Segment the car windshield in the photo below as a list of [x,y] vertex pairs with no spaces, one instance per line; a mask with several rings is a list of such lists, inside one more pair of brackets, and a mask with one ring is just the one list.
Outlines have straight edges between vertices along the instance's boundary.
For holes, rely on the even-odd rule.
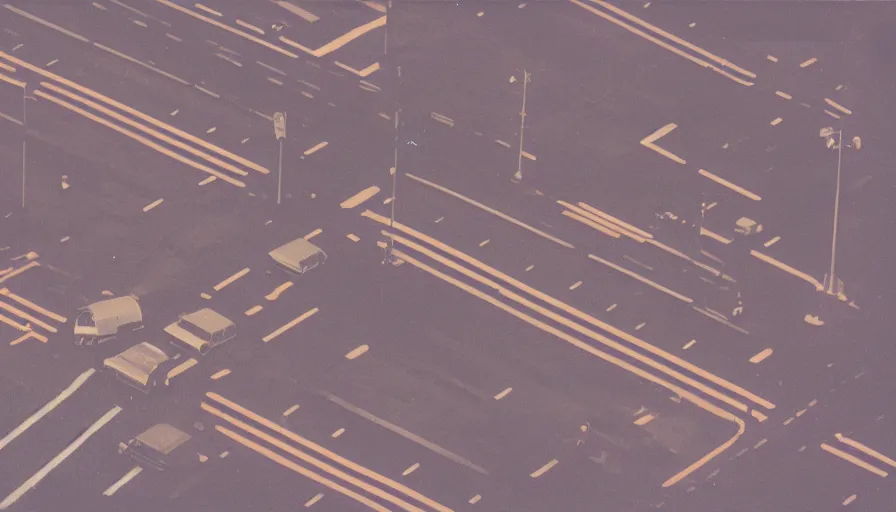
[[203,340],[207,341],[211,341],[211,334],[194,324],[188,321],[182,319],[178,322],[180,327]]

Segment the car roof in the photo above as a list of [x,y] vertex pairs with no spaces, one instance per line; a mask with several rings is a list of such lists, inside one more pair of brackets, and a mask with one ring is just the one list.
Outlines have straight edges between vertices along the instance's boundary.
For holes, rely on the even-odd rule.
[[166,455],[187,441],[191,439],[190,435],[169,424],[161,423],[153,426],[137,436],[137,440],[144,445],[149,447]]
[[269,252],[269,256],[278,261],[294,265],[298,265],[303,260],[315,254],[323,252],[322,249],[302,238],[298,238],[279,247]]
[[213,310],[209,308],[205,308],[182,316],[181,319],[190,323],[208,333],[216,333],[234,325],[232,321]]
[[168,360],[169,356],[161,349],[147,342],[142,342],[120,353],[116,358],[120,358],[146,371],[150,371],[160,364]]
[[95,321],[110,318],[126,316],[134,321],[139,321],[143,318],[140,307],[136,298],[131,296],[123,296],[94,303],[86,307],[94,317]]

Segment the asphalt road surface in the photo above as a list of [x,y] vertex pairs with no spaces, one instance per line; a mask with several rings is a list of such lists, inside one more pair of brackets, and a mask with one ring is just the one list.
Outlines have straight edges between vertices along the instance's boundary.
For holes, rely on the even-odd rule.
[[[625,510],[764,511],[883,510],[894,499],[886,482],[895,466],[889,369],[894,280],[886,265],[892,228],[889,128],[894,10],[884,3],[748,2],[466,2],[186,2],[171,0],[101,0],[89,4],[15,3],[0,8],[0,202],[0,510],[352,510],[461,511]],[[143,328],[123,331],[96,347],[76,347],[72,327],[82,309],[105,298],[136,296]],[[165,326],[206,307],[234,321],[238,336],[202,355],[174,343]],[[192,437],[170,454],[171,467],[161,472],[118,453],[118,446],[158,423],[169,423]],[[141,342],[153,343],[173,358],[150,376],[149,393],[125,384],[103,361]],[[300,237],[324,249],[327,262],[299,276],[278,266],[267,252]],[[834,228],[838,287],[828,286]],[[286,113],[286,138],[275,138],[274,113]]]

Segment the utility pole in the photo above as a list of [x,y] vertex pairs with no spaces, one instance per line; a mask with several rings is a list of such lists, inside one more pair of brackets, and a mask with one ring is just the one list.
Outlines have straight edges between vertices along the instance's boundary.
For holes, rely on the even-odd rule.
[[523,97],[522,108],[520,114],[521,118],[520,139],[518,159],[518,169],[510,181],[517,183],[522,182],[522,164],[523,142],[525,122],[526,110],[527,84],[531,81],[531,75],[529,72],[524,70],[523,91]]
[[278,165],[278,177],[277,200],[278,206],[281,202],[283,155],[283,142],[286,138],[286,114],[281,112],[276,112],[273,116],[274,130],[276,139],[277,139],[279,148]]

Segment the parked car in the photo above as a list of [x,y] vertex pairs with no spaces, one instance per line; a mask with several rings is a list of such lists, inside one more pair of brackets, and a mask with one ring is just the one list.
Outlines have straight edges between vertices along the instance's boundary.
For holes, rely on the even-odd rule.
[[182,345],[188,349],[197,351],[202,355],[206,355],[211,349],[228,341],[236,336],[236,326],[231,320],[209,308],[205,308],[192,313],[181,315],[177,321],[167,326],[164,330],[173,337],[172,343],[176,345]]
[[79,346],[99,344],[115,337],[122,329],[138,330],[143,327],[142,311],[136,296],[124,296],[100,301],[80,309],[79,313],[75,320],[74,328],[75,344]]
[[113,370],[118,379],[148,394],[160,382],[164,382],[168,362],[173,359],[164,351],[158,347],[147,342],[143,342],[132,347],[115,356],[104,360],[104,367]]
[[289,272],[299,274],[303,274],[326,262],[328,256],[322,249],[302,238],[299,238],[281,246],[269,252],[270,257],[283,268]]
[[183,449],[177,449],[186,444],[192,439],[191,435],[169,424],[161,423],[153,426],[126,442],[119,443],[118,452],[129,457],[142,467],[147,467],[159,471],[163,471],[173,466],[178,466],[185,461],[185,457],[176,457],[172,454],[177,450],[179,455],[187,451]]

